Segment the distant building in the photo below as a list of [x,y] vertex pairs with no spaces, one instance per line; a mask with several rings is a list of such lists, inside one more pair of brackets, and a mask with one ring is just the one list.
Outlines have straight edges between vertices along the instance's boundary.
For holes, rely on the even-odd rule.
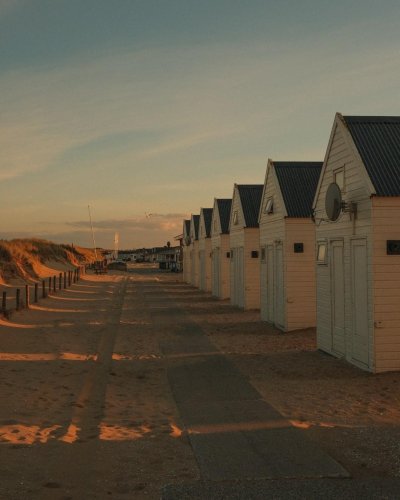
[[191,283],[191,241],[190,230],[191,220],[184,220],[183,223],[183,250],[182,248],[183,254],[183,281],[187,283]]
[[260,309],[260,266],[259,257],[260,247],[258,218],[263,189],[263,185],[235,185],[233,194],[229,228],[230,234],[230,272],[231,304],[246,309]]
[[190,259],[191,267],[190,278],[190,282],[193,286],[198,287],[199,285],[199,240],[198,242],[199,223],[200,215],[191,215],[190,232],[190,238],[191,242]]
[[203,291],[211,291],[211,230],[212,208],[201,208],[199,223],[199,288]]
[[212,263],[211,273],[212,275],[212,295],[221,299],[229,298],[230,294],[230,250],[229,223],[232,201],[231,199],[214,199],[213,214],[211,224],[211,241]]

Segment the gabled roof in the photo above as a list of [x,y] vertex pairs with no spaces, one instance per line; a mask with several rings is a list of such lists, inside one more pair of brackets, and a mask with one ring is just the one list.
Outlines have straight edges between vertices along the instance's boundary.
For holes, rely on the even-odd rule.
[[221,227],[221,231],[224,235],[225,234],[229,233],[229,221],[231,209],[232,201],[232,199],[217,199],[216,201],[217,203],[220,220]]
[[274,160],[273,164],[285,206],[288,217],[309,217],[312,212],[312,205],[322,168],[323,162],[275,162]]
[[258,218],[259,210],[262,198],[263,188],[263,184],[259,185],[237,185],[238,192],[240,197],[242,208],[245,220],[246,227],[258,227]]
[[365,166],[372,183],[378,196],[400,196],[400,117],[368,116],[343,116],[343,119],[349,130],[355,145]]
[[189,235],[190,233],[190,225],[191,221],[189,220],[184,220],[184,233],[185,231],[186,235]]
[[206,237],[210,237],[211,233],[211,224],[212,218],[213,208],[202,208],[201,211],[203,213],[204,223],[205,223]]
[[199,226],[200,215],[192,215],[192,219],[194,224],[195,240],[198,240]]

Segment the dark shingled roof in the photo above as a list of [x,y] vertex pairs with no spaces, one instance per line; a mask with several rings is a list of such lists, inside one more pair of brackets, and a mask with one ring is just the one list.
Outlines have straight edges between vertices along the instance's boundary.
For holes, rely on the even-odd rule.
[[216,199],[217,203],[220,220],[221,226],[221,230],[223,234],[227,234],[229,231],[229,223],[232,201],[232,199]]
[[192,216],[194,223],[195,236],[195,240],[198,240],[199,225],[200,215],[192,215]]
[[206,237],[210,237],[211,233],[211,224],[212,218],[213,208],[202,208],[201,211],[203,212],[203,216],[205,224],[206,233]]
[[380,196],[400,196],[400,117],[388,117],[344,116],[343,118],[349,130],[376,191],[376,194]]
[[285,205],[286,210],[288,217],[310,217],[312,212],[312,205],[322,168],[323,162],[273,162],[274,167]]
[[191,221],[189,220],[184,220],[184,224],[187,236],[188,235],[190,234],[190,225]]
[[262,197],[263,189],[263,185],[237,185],[238,190],[244,215],[245,219],[245,223],[246,227],[258,227],[258,218],[261,201]]

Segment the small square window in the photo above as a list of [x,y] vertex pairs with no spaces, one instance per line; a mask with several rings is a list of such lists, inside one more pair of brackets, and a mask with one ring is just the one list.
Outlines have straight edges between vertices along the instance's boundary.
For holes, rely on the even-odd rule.
[[274,213],[273,212],[273,198],[269,198],[266,203],[265,209],[265,213],[270,214]]
[[327,261],[327,244],[324,240],[324,242],[318,242],[317,245],[317,263],[320,264],[325,264]]

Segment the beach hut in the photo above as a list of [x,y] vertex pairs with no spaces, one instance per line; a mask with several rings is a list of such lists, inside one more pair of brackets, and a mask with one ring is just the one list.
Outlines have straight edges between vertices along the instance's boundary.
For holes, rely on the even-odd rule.
[[200,215],[194,215],[192,214],[190,222],[190,241],[191,239],[190,247],[190,284],[196,287],[200,286],[199,285],[199,242],[198,237],[199,223]]
[[211,291],[211,223],[213,208],[201,208],[199,223],[199,288],[203,291]]
[[316,289],[315,266],[315,227],[311,218],[312,206],[323,162],[276,162],[269,159],[267,167],[263,195],[259,216],[260,238],[260,275],[261,319],[273,324],[284,331],[288,331],[316,326]]
[[229,227],[230,237],[230,270],[231,304],[246,309],[258,309],[260,305],[259,232],[258,218],[263,189],[263,185],[239,185],[235,184],[233,193]]
[[191,263],[190,259],[191,255],[190,256],[191,249],[190,226],[190,220],[183,220],[183,277],[183,281],[190,284]]
[[214,202],[211,226],[212,267],[211,269],[212,279],[212,295],[218,298],[223,299],[229,298],[230,294],[230,250],[229,227],[229,223],[232,201],[231,199],[215,199]]
[[314,203],[317,249],[317,342],[319,348],[369,371],[378,372],[400,369],[400,117],[365,117],[336,114]]

